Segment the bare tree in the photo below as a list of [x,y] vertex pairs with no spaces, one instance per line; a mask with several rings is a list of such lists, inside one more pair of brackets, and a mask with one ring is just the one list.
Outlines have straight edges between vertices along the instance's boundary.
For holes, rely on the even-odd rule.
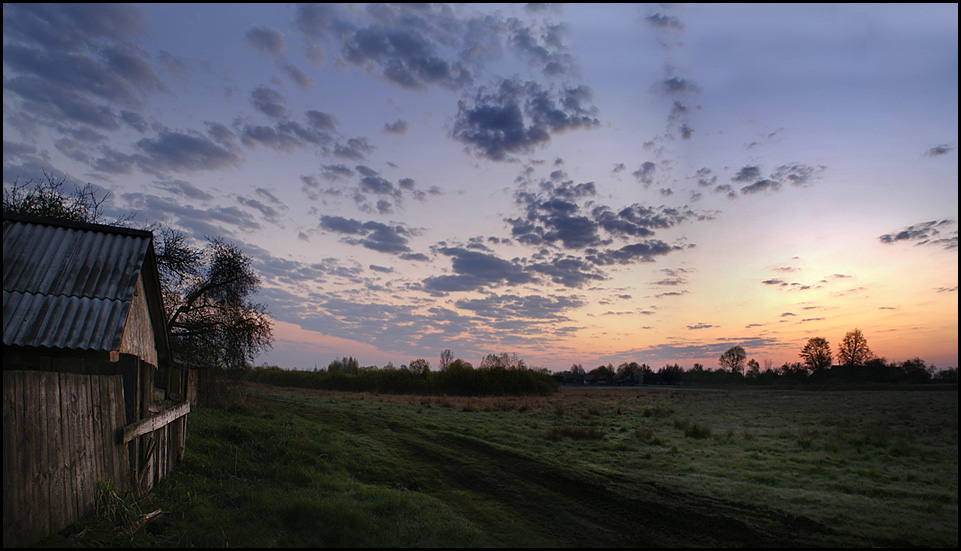
[[203,250],[189,248],[175,238],[165,242],[161,255],[172,263],[161,270],[168,318],[167,323],[176,351],[193,359],[213,366],[231,368],[243,367],[260,353],[270,348],[272,337],[272,325],[264,305],[251,302],[249,298],[259,287],[261,281],[250,265],[250,259],[235,246],[219,239],[210,240]]
[[[77,222],[102,223],[104,204],[110,195],[106,192],[99,198],[91,183],[74,187],[73,193],[68,193],[65,187],[67,180],[66,174],[59,179],[43,170],[41,179],[31,179],[22,184],[18,177],[11,186],[3,188],[3,213],[25,214],[55,218]],[[133,216],[126,215],[118,218],[112,225],[125,225]]]
[[439,367],[442,371],[447,369],[453,360],[453,352],[449,349],[444,349],[440,355],[440,362]]

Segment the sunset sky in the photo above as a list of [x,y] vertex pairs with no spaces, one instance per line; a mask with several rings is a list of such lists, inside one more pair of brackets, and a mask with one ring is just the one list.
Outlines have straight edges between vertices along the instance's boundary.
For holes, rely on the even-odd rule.
[[51,174],[110,193],[108,216],[134,211],[139,224],[165,223],[194,237],[223,236],[246,251],[264,282],[259,297],[275,320],[274,349],[254,362],[293,368],[325,367],[332,359],[352,355],[363,365],[405,364],[424,357],[435,366],[443,348],[476,365],[487,353],[515,352],[531,365],[558,370],[629,361],[716,367],[719,354],[738,344],[763,366],[793,362],[809,337],[825,337],[835,350],[846,332],[860,327],[874,353],[894,362],[918,357],[941,368],[958,365],[958,5],[631,5],[625,4],[339,5],[223,4],[67,5],[3,4],[3,185]]

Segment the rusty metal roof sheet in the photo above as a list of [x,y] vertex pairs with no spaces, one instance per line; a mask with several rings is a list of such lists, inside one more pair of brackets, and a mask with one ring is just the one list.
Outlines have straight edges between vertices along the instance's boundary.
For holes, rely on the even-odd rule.
[[138,279],[151,241],[151,234],[145,231],[35,217],[3,214],[3,344],[8,345],[95,350],[118,350]]

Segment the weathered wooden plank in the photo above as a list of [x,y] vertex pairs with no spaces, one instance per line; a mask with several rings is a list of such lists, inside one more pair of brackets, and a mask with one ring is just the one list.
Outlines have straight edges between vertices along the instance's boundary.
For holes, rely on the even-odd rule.
[[189,403],[184,402],[164,411],[123,427],[122,438],[122,442],[127,443],[137,437],[156,430],[189,413],[190,409]]
[[[20,434],[22,427],[22,371],[3,371],[3,380],[3,507],[4,511],[16,510],[22,502],[24,487],[20,475],[22,471],[21,454],[16,452],[20,450]],[[3,515],[3,547],[19,545],[21,541],[19,519],[13,515]]]
[[39,388],[39,377],[25,377],[23,386],[24,412],[24,426],[22,447],[25,451],[22,483],[27,485],[24,502],[21,506],[27,518],[22,521],[27,533],[32,535],[45,533],[45,513],[40,506],[42,498],[39,487],[39,473],[41,449],[41,438],[34,429],[39,425],[40,415],[38,411]]
[[40,426],[43,427],[47,453],[45,458],[46,482],[46,495],[50,531],[55,531],[67,525],[67,515],[64,503],[67,495],[64,484],[62,467],[63,463],[63,448],[62,435],[60,429],[61,404],[60,399],[60,379],[55,373],[47,373],[43,378],[43,419]]

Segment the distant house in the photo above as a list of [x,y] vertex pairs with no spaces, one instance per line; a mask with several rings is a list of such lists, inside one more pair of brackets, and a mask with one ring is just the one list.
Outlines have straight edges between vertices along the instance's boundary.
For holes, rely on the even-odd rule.
[[4,213],[3,222],[3,546],[29,544],[91,513],[99,483],[109,483],[120,494],[146,491],[166,476],[183,454],[187,411],[185,373],[172,362],[152,235],[147,231]]

